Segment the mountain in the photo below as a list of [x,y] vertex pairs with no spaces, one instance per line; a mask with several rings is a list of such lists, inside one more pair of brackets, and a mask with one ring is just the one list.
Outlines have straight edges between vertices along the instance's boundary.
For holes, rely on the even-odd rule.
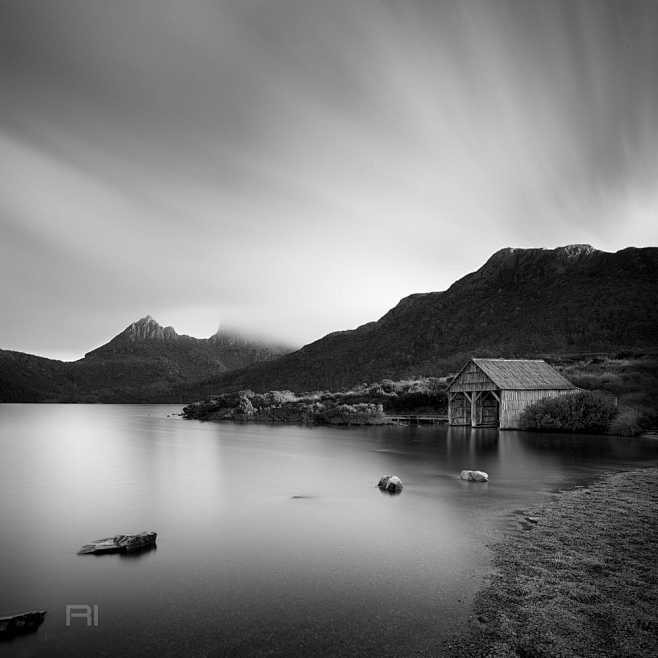
[[591,352],[617,352],[625,350],[654,350],[658,345],[658,248],[629,248],[613,253],[599,251],[588,245],[574,245],[553,249],[503,249],[493,254],[481,268],[457,281],[445,291],[409,295],[380,319],[349,331],[335,332],[273,362],[261,363],[204,381],[203,386],[187,388],[185,395],[190,399],[214,392],[245,388],[261,391],[280,389],[303,391],[318,389],[338,390],[359,383],[421,375],[441,375],[457,368],[472,356],[524,357]]
[[258,341],[251,341],[237,334],[220,330],[206,340],[177,334],[172,326],[162,327],[149,315],[128,326],[128,327],[106,344],[86,354],[84,360],[86,365],[135,359],[160,360],[165,357],[173,363],[171,367],[184,378],[197,378],[206,372],[213,374],[247,366],[251,363],[270,360],[291,350],[283,346],[269,344]]
[[220,331],[208,338],[202,339],[177,334],[173,327],[162,327],[149,315],[130,325],[106,344],[87,353],[84,358],[74,362],[63,362],[17,352],[0,350],[0,401],[96,401],[117,402],[170,401],[176,399],[176,387],[248,365],[273,359],[289,351],[286,347],[248,339],[235,333]]
[[457,281],[445,291],[408,295],[380,319],[350,331],[335,332],[296,351],[222,331],[204,340],[177,334],[173,327],[163,327],[149,316],[133,323],[105,345],[89,352],[78,362],[61,362],[18,352],[0,350],[0,401],[66,401],[155,402],[187,401],[223,391],[245,388],[261,391],[276,389],[309,390],[346,388],[360,383],[422,375],[443,375],[456,369],[471,356],[530,357],[600,352],[655,351],[658,346],[658,248],[628,248],[615,253],[601,252],[585,244],[551,249],[504,249],[497,252],[478,270]]

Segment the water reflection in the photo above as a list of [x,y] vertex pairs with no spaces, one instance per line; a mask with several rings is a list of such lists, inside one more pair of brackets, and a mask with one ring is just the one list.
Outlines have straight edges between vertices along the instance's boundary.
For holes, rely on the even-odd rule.
[[448,427],[445,431],[446,455],[451,458],[461,456],[466,454],[470,457],[479,456],[488,453],[493,454],[498,452],[498,448],[499,432],[491,429],[452,427]]
[[[487,564],[486,539],[504,511],[524,507],[555,489],[588,479],[605,469],[655,462],[658,450],[656,443],[599,437],[574,437],[439,426],[426,427],[316,428],[198,423],[167,416],[178,409],[166,406],[0,405],[0,555],[0,612],[45,607],[53,612],[35,636],[25,639],[28,652],[79,657],[96,654],[189,655],[192,637],[195,653],[251,655],[297,655],[302,645],[305,655],[384,653],[394,646],[399,655],[413,654],[419,634],[440,640],[468,610],[468,603]],[[89,538],[148,530],[158,531],[158,548],[143,553],[82,559],[74,553]],[[74,633],[64,625],[63,606],[74,601],[99,604],[103,623],[91,633]],[[400,496],[381,495],[376,486],[381,476],[393,473],[401,477],[405,489]],[[463,482],[457,477],[462,469],[485,470],[491,476],[488,484]]]
[[119,559],[124,560],[133,561],[137,560],[141,560],[152,555],[157,549],[157,545],[148,545],[129,551],[123,551],[118,554]]

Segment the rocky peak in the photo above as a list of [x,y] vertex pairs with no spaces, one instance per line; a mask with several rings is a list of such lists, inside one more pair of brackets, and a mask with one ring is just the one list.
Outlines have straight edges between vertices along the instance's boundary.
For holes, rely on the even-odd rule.
[[147,315],[127,327],[120,335],[132,342],[147,340],[163,341],[172,340],[179,337],[172,326],[163,327],[149,315]]
[[515,260],[522,256],[531,259],[560,257],[564,257],[574,259],[584,256],[588,256],[598,252],[595,248],[588,244],[572,244],[551,249],[543,248],[516,248],[508,247],[501,249],[493,254],[486,263],[489,263],[498,261]]
[[247,344],[247,340],[235,332],[229,331],[220,327],[215,334],[212,335],[208,340],[212,343],[219,345],[230,347],[238,346]]
[[554,266],[562,267],[566,265],[573,264],[600,252],[587,244],[574,244],[552,249],[538,248],[527,249],[506,247],[494,253],[476,274],[490,275],[509,270],[514,270],[520,268],[533,269],[538,266],[544,268]]
[[220,330],[210,338],[197,338],[177,333],[172,326],[162,327],[152,316],[148,315],[131,324],[107,343],[86,354],[85,357],[100,358],[132,357],[138,355],[142,358],[173,359],[172,363],[178,360],[172,372],[178,372],[177,368],[184,367],[202,376],[229,369],[242,367],[291,351],[291,348],[279,346],[268,341],[262,342],[234,331]]
[[568,246],[559,247],[554,250],[557,255],[570,260],[574,260],[583,257],[587,257],[598,251],[588,244],[573,244]]
[[280,355],[291,352],[294,348],[288,345],[274,342],[268,339],[253,334],[243,333],[239,330],[225,327],[219,327],[217,332],[208,338],[208,342],[215,349],[222,351],[232,352],[237,351],[245,351],[254,354],[273,356]]
[[575,272],[585,268],[589,269],[596,263],[597,257],[605,253],[585,244],[573,244],[552,249],[540,248],[518,248],[506,247],[495,252],[480,269],[455,282],[451,288],[465,290],[485,282],[497,287],[513,284],[517,285],[523,281],[539,280],[543,277],[562,275],[568,272]]

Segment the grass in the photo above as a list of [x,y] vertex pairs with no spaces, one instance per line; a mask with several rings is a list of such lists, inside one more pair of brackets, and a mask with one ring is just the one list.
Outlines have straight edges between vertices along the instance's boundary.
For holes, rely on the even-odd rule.
[[449,651],[452,655],[476,656],[565,657],[658,656],[658,472],[658,467],[610,475],[587,488],[566,492],[528,514],[537,519],[537,524],[521,521],[519,529],[493,548],[495,572],[488,585],[477,595],[469,634],[452,642]]

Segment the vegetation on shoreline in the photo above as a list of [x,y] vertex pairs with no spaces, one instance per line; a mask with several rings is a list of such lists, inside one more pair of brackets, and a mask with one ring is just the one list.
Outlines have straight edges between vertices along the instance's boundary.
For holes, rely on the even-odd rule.
[[521,527],[494,548],[495,575],[476,597],[470,635],[451,643],[451,655],[488,656],[581,657],[654,655],[658,642],[658,539],[658,468],[652,468],[608,475],[586,489],[580,488],[559,494],[555,499],[521,517]]
[[617,412],[614,400],[599,394],[584,391],[573,394],[550,398],[544,398],[528,406],[521,414],[520,423],[522,429],[529,430],[568,432],[601,433],[606,432]]
[[615,435],[632,436],[640,434],[648,429],[658,427],[658,355],[654,352],[639,352],[628,351],[612,354],[601,354],[586,356],[556,356],[547,358],[564,376],[577,386],[585,390],[604,393],[614,396],[617,400],[617,413],[608,425],[607,432]]
[[[326,423],[355,424],[359,422],[384,423],[382,416],[409,413],[443,414],[447,412],[447,389],[452,377],[439,377],[420,377],[398,381],[388,379],[372,384],[364,384],[339,392],[320,391],[297,393],[290,391],[275,391],[259,394],[249,390],[216,394],[186,406],[184,412],[185,417],[209,420],[227,420],[321,424]],[[572,412],[570,417],[539,421],[536,417],[534,429],[570,432],[596,432],[632,436],[658,426],[658,355],[643,353],[624,353],[613,355],[577,355],[567,356],[545,355],[545,359],[576,385],[593,394],[602,403],[601,414],[589,414],[579,419]],[[246,399],[252,407],[240,401],[241,397]],[[613,399],[617,399],[617,406],[613,408]],[[372,405],[368,407],[357,407],[353,405]]]
[[388,422],[385,414],[423,411],[437,413],[445,413],[447,402],[445,381],[434,378],[394,382],[388,379],[372,385],[364,384],[349,390],[337,392],[319,391],[297,394],[290,391],[272,391],[260,394],[249,390],[223,394],[185,406],[183,411],[184,417],[206,420],[225,420],[285,423],[354,425],[371,424],[382,424]]

